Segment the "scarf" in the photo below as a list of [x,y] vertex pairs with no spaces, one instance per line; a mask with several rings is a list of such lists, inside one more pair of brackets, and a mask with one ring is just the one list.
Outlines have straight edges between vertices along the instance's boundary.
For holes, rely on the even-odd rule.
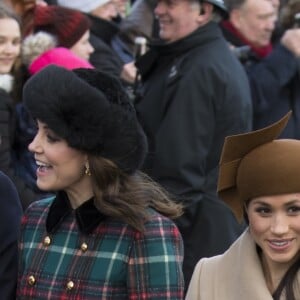
[[10,93],[12,91],[13,85],[14,80],[12,75],[8,74],[0,74],[0,88],[7,92],[8,93]]
[[234,26],[230,21],[225,20],[223,21],[222,22],[222,26],[227,30],[237,37],[245,44],[251,47],[251,49],[259,58],[263,58],[267,56],[272,50],[272,45],[270,42],[267,46],[261,47],[256,47],[241,34]]

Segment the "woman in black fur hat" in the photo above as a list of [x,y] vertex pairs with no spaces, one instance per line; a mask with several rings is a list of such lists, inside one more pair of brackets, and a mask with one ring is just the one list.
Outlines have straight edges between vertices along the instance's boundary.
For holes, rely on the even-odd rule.
[[17,297],[21,299],[30,298],[39,299],[182,299],[184,287],[181,267],[183,255],[183,245],[179,231],[170,219],[181,214],[181,206],[170,200],[164,191],[138,171],[144,159],[147,148],[146,138],[136,118],[135,112],[118,80],[98,71],[89,69],[78,69],[71,71],[55,66],[49,66],[30,78],[24,88],[24,102],[32,116],[37,122],[38,131],[29,148],[33,153],[38,166],[37,175],[37,184],[41,190],[55,191],[57,196],[36,202],[29,207],[23,220],[20,244],[20,264]]

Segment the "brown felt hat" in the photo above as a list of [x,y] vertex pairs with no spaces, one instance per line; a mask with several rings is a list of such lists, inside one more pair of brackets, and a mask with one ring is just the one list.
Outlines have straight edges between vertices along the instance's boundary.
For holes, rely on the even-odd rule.
[[243,206],[251,199],[256,197],[300,192],[300,141],[292,139],[276,139],[285,127],[290,117],[291,111],[279,121],[263,129],[243,134],[227,137],[224,144],[220,161],[220,165],[218,187],[218,194],[231,208],[238,220],[241,221],[243,217]]

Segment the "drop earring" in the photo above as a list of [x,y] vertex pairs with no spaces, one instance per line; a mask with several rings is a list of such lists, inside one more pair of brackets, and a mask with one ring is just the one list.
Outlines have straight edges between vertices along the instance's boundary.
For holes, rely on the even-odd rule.
[[85,175],[90,176],[91,176],[90,168],[88,162],[85,166]]

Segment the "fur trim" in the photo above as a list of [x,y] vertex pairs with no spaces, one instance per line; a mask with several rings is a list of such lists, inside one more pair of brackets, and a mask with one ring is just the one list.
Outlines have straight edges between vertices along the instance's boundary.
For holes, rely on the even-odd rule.
[[1,74],[0,77],[0,88],[9,93],[11,92],[13,88],[14,80],[13,76],[9,74]]
[[76,69],[72,71],[53,65],[49,65],[29,79],[26,83],[23,90],[23,101],[33,118],[41,120],[59,136],[65,139],[69,146],[94,155],[98,155],[111,160],[121,169],[125,172],[132,173],[139,169],[143,162],[147,151],[147,139],[137,119],[134,108],[120,81],[114,77],[95,69]]
[[39,56],[43,53],[57,46],[57,40],[54,35],[50,34],[46,32],[40,31],[40,32],[33,34],[30,35],[25,38],[23,42],[22,49],[22,56],[24,64],[28,66],[29,65]]

